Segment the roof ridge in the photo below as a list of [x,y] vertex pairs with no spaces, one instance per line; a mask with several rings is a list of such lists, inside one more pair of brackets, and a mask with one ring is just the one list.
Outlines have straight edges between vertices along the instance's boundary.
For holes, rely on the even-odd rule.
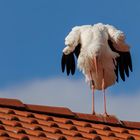
[[26,108],[28,111],[32,111],[40,113],[44,113],[47,114],[45,113],[52,115],[50,114],[61,116],[75,117],[75,115],[69,108],[63,107],[55,107],[51,106],[37,105],[28,104],[24,104]]
[[2,98],[0,98],[0,106],[6,107],[17,108],[21,108],[19,109],[23,108],[21,109],[25,108],[25,106],[20,100],[16,99]]

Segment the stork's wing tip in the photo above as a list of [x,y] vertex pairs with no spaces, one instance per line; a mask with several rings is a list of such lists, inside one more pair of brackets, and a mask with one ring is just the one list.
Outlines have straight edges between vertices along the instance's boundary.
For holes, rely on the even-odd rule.
[[66,56],[63,52],[61,60],[61,69],[64,74],[66,63]]
[[133,72],[133,68],[130,68],[130,71]]
[[123,82],[125,82],[125,79],[122,79]]
[[[115,72],[117,77],[118,78],[120,77],[122,81],[125,81],[125,76],[128,77],[129,77],[130,70],[132,73],[133,71],[131,56],[130,51],[125,51],[125,52],[118,50],[113,46],[113,42],[110,40],[108,40],[108,43],[112,51],[113,51],[119,54],[120,56],[116,58],[117,63]],[[118,79],[117,80],[116,78],[116,82],[118,82]],[[119,76],[118,74],[119,72]]]
[[67,55],[63,53],[62,55],[61,64],[61,68],[63,73],[66,71],[67,76],[71,75],[69,74],[74,75],[75,73],[75,60],[73,52],[71,52],[71,53]]

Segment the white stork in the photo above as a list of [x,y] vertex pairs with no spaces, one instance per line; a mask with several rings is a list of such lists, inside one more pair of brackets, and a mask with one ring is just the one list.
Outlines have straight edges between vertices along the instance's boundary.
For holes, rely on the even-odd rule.
[[77,65],[78,67],[83,73],[87,82],[90,83],[93,95],[92,113],[95,114],[94,103],[94,91],[95,89],[99,90],[103,90],[104,96],[104,114],[107,115],[106,106],[106,102],[105,89],[110,86],[118,82],[119,75],[124,82],[125,80],[125,76],[129,77],[129,70],[132,71],[132,64],[130,52],[129,49],[131,48],[125,42],[125,36],[123,32],[115,28],[114,26],[106,24],[98,23],[99,24],[89,25],[77,26],[73,28],[71,32],[69,33],[65,39],[65,43],[66,47],[63,50],[62,61],[61,59],[62,72],[64,72],[66,67],[67,76],[71,73],[73,75],[75,72],[75,59],[74,55],[76,55],[77,59]]

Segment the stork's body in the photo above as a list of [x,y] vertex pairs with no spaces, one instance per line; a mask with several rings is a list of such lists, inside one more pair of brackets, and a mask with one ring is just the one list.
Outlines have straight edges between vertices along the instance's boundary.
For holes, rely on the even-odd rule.
[[[104,27],[101,27],[101,25],[102,24],[97,25],[93,26],[87,26],[81,29],[81,45],[82,43],[81,51],[78,58],[78,68],[83,71],[84,75],[86,76],[86,80],[87,82],[93,80],[95,85],[95,89],[101,90],[102,88],[102,80],[104,77],[105,83],[105,88],[115,83],[116,79],[115,71],[114,70],[115,68],[113,60],[114,59],[119,55],[116,53],[111,51],[110,47],[108,47],[108,35],[106,32]],[[94,57],[95,59],[96,57],[97,65],[97,70],[96,70]],[[98,27],[99,25],[100,25],[100,27]],[[103,73],[104,70],[104,75]]]
[[128,77],[129,73],[128,69],[132,70],[131,57],[130,58],[129,48],[127,44],[125,42],[125,37],[123,32],[110,25],[107,25],[100,23],[93,25],[87,25],[74,27],[70,33],[68,35],[65,40],[65,45],[68,46],[64,48],[63,53],[64,53],[62,59],[62,71],[64,71],[66,65],[67,70],[67,74],[69,75],[70,71],[73,75],[75,71],[75,64],[73,54],[74,52],[78,58],[77,63],[78,68],[82,71],[85,76],[87,83],[91,83],[92,80],[92,89],[94,92],[94,89],[100,90],[104,90],[109,86],[113,85],[117,80],[118,82],[118,70],[120,71],[120,75],[123,81],[124,79],[125,81],[125,72]]

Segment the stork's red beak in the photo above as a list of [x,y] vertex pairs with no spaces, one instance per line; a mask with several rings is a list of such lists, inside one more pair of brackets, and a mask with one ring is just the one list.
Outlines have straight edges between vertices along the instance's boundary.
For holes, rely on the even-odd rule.
[[93,60],[95,68],[96,74],[98,73],[98,57],[96,56],[94,56]]

